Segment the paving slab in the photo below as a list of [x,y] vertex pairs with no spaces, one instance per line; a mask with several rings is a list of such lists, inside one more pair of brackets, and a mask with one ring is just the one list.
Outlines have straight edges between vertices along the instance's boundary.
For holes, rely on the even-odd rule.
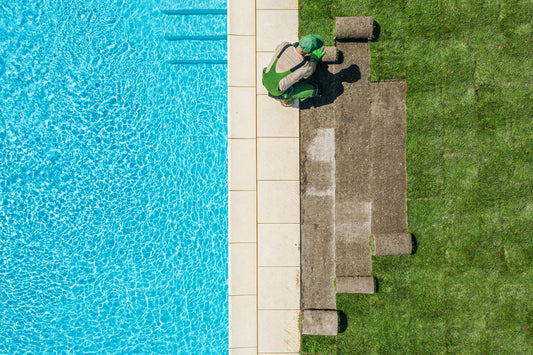
[[298,325],[299,311],[295,310],[258,310],[258,353],[290,353],[299,351],[300,345],[300,333]]
[[228,210],[229,214],[228,223],[229,233],[229,243],[244,243],[256,243],[256,232],[257,228],[255,223],[256,219],[256,191],[229,191],[228,196],[229,194]]
[[300,267],[300,224],[257,224],[258,238],[258,266],[289,266]]
[[300,267],[259,267],[258,272],[258,309],[262,310],[267,309],[282,310],[280,309],[293,310],[299,310],[300,304]]
[[257,308],[257,299],[256,295],[233,296],[229,295],[229,348],[256,347],[257,345],[257,329],[258,325]]
[[255,87],[255,49],[256,37],[254,36],[228,35],[228,86],[236,86]]
[[255,35],[255,5],[253,1],[245,0],[228,0],[228,34],[233,35]]
[[255,117],[256,109],[255,96],[256,98],[255,88],[251,87],[228,87],[228,138],[256,138],[256,121]]

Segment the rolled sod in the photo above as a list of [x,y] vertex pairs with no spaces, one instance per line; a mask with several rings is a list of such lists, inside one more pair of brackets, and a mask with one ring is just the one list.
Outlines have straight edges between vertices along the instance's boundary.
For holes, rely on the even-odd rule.
[[337,293],[357,293],[372,294],[375,292],[375,288],[374,277],[370,276],[355,276],[353,277],[337,277],[336,280],[337,289]]
[[309,310],[305,309],[307,310],[303,310],[301,317],[301,330],[302,334],[313,335],[337,335],[338,331],[338,314],[336,310]]
[[359,40],[373,40],[374,24],[373,17],[336,17],[336,31],[335,38],[342,41]]
[[336,63],[338,60],[338,50],[336,47],[332,46],[328,46],[326,47],[325,48],[325,54],[322,58],[322,62],[329,63]]
[[373,255],[379,256],[382,255],[408,255],[412,254],[413,250],[413,236],[408,233],[394,233],[390,234],[373,235],[374,252]]

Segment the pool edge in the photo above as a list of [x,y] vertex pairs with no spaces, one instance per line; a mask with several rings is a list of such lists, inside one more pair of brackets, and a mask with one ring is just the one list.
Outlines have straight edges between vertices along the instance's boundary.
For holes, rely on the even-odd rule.
[[229,350],[230,354],[298,353],[300,348],[299,316],[300,312],[300,215],[299,164],[299,110],[295,108],[284,108],[277,102],[268,98],[260,82],[261,69],[267,65],[277,44],[282,40],[298,41],[298,1],[260,0],[228,0],[228,136],[229,286]]

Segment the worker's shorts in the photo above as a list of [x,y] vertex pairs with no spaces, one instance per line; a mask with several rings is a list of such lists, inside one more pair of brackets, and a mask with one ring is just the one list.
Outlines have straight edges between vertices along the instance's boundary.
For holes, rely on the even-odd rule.
[[285,99],[298,99],[303,102],[306,98],[318,96],[318,86],[305,82],[297,82],[288,89],[283,95]]
[[298,82],[293,85],[280,96],[276,96],[269,94],[269,96],[279,100],[282,99],[288,100],[299,99],[301,102],[310,97],[315,97],[320,96],[319,89],[318,85],[313,84],[305,82]]

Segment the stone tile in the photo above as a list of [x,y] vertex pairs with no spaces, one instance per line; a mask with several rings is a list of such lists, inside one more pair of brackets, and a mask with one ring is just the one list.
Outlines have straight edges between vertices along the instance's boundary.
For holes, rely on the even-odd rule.
[[256,274],[256,243],[239,243],[237,244],[229,244],[229,295],[254,295],[257,293]]
[[228,34],[233,35],[255,35],[255,5],[254,1],[246,0],[228,0]]
[[256,90],[252,87],[228,87],[228,134],[229,138],[256,138]]
[[299,110],[292,108],[283,107],[279,101],[265,95],[257,95],[257,137],[290,137],[299,138]]
[[229,349],[229,355],[256,355],[258,354],[256,346],[252,348],[245,348]]
[[293,310],[260,310],[258,313],[258,329],[259,333],[258,340],[258,349],[259,353],[270,352],[274,353],[279,352],[298,352],[300,345],[299,324],[298,326],[299,311]]
[[257,141],[257,176],[258,180],[299,180],[299,142],[298,138],[259,138]]
[[258,266],[300,266],[300,224],[258,224]]
[[228,148],[228,159],[229,173],[228,177],[229,187],[230,190],[256,190],[256,143],[255,139],[229,139]]
[[282,41],[294,42],[298,41],[298,10],[256,10],[257,32],[257,51],[274,51],[277,45]]
[[258,271],[258,309],[287,309],[298,310],[300,307],[300,272],[299,267],[260,267]]
[[228,86],[255,86],[256,73],[255,70],[255,36],[244,36],[228,35]]
[[257,347],[257,308],[256,295],[252,296],[229,296],[229,348],[250,347]]
[[258,223],[299,223],[300,217],[299,181],[258,181]]
[[257,9],[292,9],[297,10],[298,8],[298,0],[257,0]]
[[256,242],[256,193],[255,191],[229,191],[229,201],[228,205],[229,215],[229,243],[242,242]]
[[275,47],[268,52],[261,52],[256,54],[257,65],[256,72],[257,94],[267,95],[268,93],[264,86],[262,84],[262,77],[263,69],[269,65],[271,59],[274,54]]

